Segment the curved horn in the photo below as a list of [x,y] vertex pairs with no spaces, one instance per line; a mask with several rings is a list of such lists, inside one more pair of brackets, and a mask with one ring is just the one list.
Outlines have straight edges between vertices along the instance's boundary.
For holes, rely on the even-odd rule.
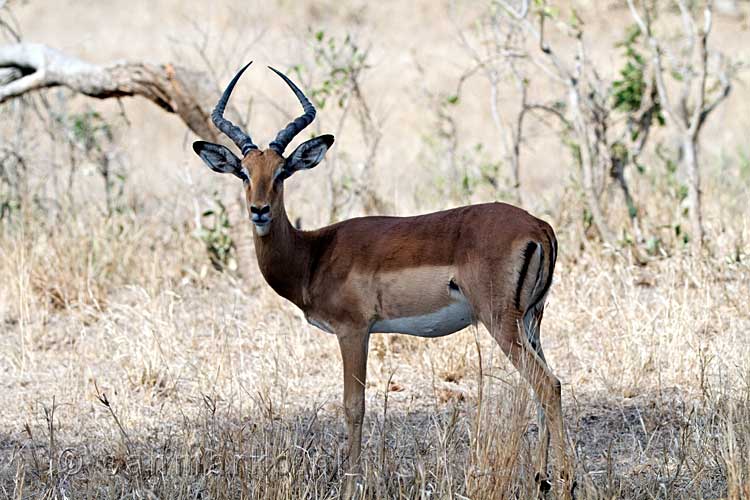
[[277,152],[278,154],[283,155],[284,150],[296,135],[300,132],[314,120],[316,113],[315,108],[299,88],[285,75],[272,67],[268,67],[283,79],[295,94],[303,108],[304,114],[297,118],[278,133],[275,139],[269,144],[269,148]]
[[211,115],[212,120],[216,127],[236,144],[241,150],[243,155],[253,149],[259,149],[252,141],[251,137],[222,116],[230,96],[237,82],[243,73],[252,63],[252,61],[238,71],[225,90],[218,102]]

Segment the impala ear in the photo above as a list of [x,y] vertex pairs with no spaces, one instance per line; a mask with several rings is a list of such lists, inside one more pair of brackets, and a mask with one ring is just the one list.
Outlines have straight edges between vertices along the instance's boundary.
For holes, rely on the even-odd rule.
[[248,180],[248,176],[241,163],[240,159],[235,156],[229,149],[224,146],[204,141],[197,141],[193,143],[193,149],[211,170],[220,173],[231,173],[244,181]]
[[334,135],[326,134],[309,140],[299,145],[287,159],[283,168],[279,174],[283,178],[288,177],[298,170],[310,169],[314,167],[324,158],[325,154],[334,141]]

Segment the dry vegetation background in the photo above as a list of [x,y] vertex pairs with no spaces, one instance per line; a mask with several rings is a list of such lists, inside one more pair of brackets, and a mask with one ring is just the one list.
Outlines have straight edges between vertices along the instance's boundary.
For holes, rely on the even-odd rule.
[[[3,156],[6,174],[14,164],[20,180],[13,186],[21,198],[4,209],[0,233],[0,498],[335,498],[339,492],[344,437],[339,353],[335,338],[317,330],[264,284],[252,260],[240,260],[242,275],[213,267],[206,248],[237,253],[221,238],[247,239],[250,224],[224,216],[217,202],[237,196],[240,184],[210,173],[189,148],[194,137],[179,120],[141,99],[95,101],[58,87],[0,104],[0,145],[19,156]],[[562,381],[566,422],[577,451],[577,494],[583,498],[750,498],[750,219],[748,212],[750,173],[750,93],[740,73],[727,101],[712,114],[700,138],[708,251],[695,258],[677,241],[666,241],[656,260],[640,267],[626,250],[601,244],[581,226],[582,201],[571,156],[554,129],[539,119],[528,119],[521,174],[524,207],[554,224],[561,242],[556,278],[545,316],[543,340],[548,362]],[[337,2],[15,1],[0,12],[28,41],[41,42],[97,64],[121,59],[176,63],[210,72],[219,88],[244,61],[257,60],[233,98],[255,141],[264,145],[297,109],[290,93],[263,65],[289,70],[306,89],[319,88],[328,73],[313,54],[330,40],[346,49],[347,35],[367,54],[359,101],[341,126],[343,110],[330,100],[317,116],[316,131],[338,132],[334,155],[316,169],[287,181],[287,210],[307,228],[366,212],[408,214],[512,196],[503,141],[492,121],[487,80],[475,75],[464,80],[459,101],[445,105],[472,64],[458,33],[469,33],[485,6],[477,2]],[[365,438],[365,493],[372,498],[533,498],[532,452],[536,437],[534,405],[525,386],[485,331],[470,329],[444,339],[426,340],[379,335],[371,338]],[[633,19],[619,1],[572,3],[585,21],[590,54],[604,78],[612,79],[623,61],[618,47]],[[746,2],[737,14],[717,14],[710,44],[740,61],[747,59],[750,42]],[[630,172],[631,186],[645,213],[673,204],[659,180],[668,174],[654,150],[645,153],[646,174]],[[500,112],[519,102],[512,80],[500,84]],[[499,165],[494,187],[475,172],[484,163]],[[109,207],[100,169],[110,168]],[[667,209],[667,234],[681,210]],[[658,131],[656,140],[669,144],[669,132]],[[560,52],[573,46],[561,36]]]

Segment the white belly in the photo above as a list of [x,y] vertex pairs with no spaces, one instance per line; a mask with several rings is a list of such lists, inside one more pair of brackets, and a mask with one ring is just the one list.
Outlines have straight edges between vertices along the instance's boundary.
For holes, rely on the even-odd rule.
[[438,310],[423,315],[397,318],[382,319],[375,322],[370,329],[371,333],[400,333],[424,337],[438,337],[450,334],[469,326],[473,321],[473,315],[468,303],[462,295],[461,298]]

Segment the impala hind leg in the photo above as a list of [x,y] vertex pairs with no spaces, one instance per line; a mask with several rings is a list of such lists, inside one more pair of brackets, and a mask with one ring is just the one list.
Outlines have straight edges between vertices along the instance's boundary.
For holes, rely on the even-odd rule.
[[[551,371],[544,360],[538,353],[525,333],[520,327],[518,315],[509,313],[489,324],[485,323],[503,351],[522,376],[531,386],[541,407],[546,430],[542,431],[540,447],[540,453],[546,462],[547,449],[544,439],[549,439],[558,461],[561,478],[566,481],[572,478],[572,470],[567,451],[567,440],[564,425],[561,402],[561,386],[560,382]],[[543,474],[546,470],[540,469]],[[546,467],[546,463],[540,464]]]
[[343,401],[348,437],[348,448],[346,473],[343,498],[351,498],[355,495],[357,483],[360,479],[361,469],[360,462],[363,420],[365,411],[365,384],[369,334],[357,332],[348,334],[339,335],[338,339],[343,363],[344,385],[344,394]]
[[[548,469],[549,450],[550,440],[550,432],[542,402],[536,397],[537,409],[538,441],[537,459],[538,469],[536,479],[542,491],[546,491],[550,489],[551,485],[547,477]],[[543,305],[537,308],[533,308],[524,314],[522,323],[523,331],[529,343],[543,363],[549,369],[544,354],[541,342],[540,328],[544,307]]]

